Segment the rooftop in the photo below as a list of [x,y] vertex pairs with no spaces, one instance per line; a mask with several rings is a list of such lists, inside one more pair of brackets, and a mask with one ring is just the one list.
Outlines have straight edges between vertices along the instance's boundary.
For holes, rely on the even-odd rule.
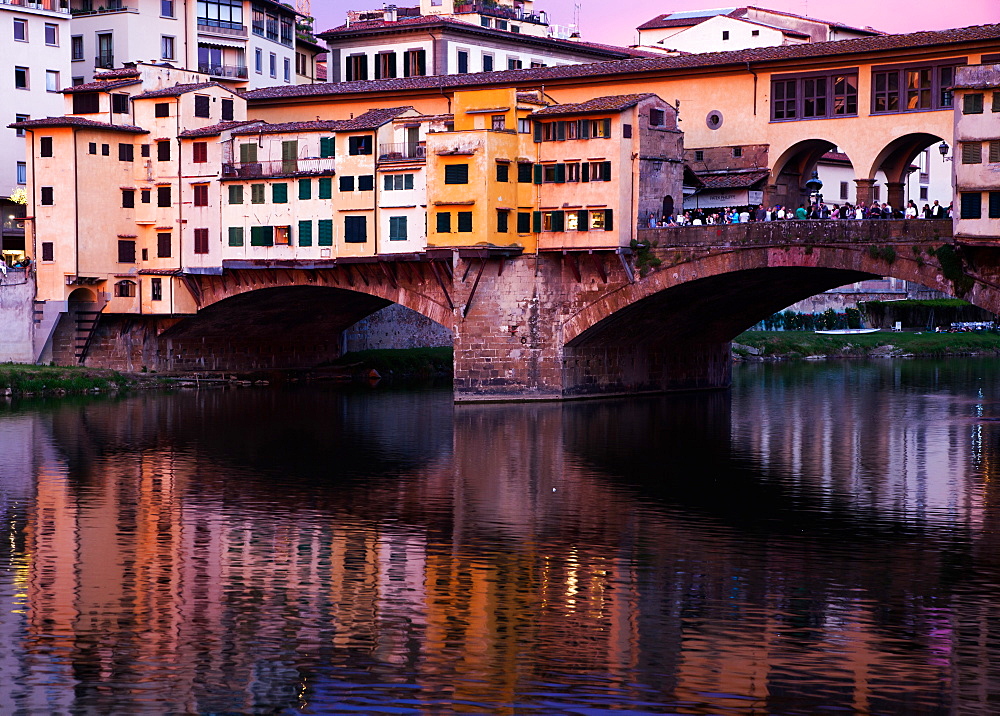
[[65,94],[99,91],[108,91],[125,87],[141,84],[141,79],[132,79],[104,80],[100,80],[65,88],[61,91]]
[[534,111],[532,115],[550,116],[618,112],[634,106],[644,99],[657,96],[652,93],[643,93],[641,94],[634,94],[600,97],[592,99],[582,103],[566,104],[558,104]]
[[11,128],[33,129],[38,128],[79,128],[140,134],[145,134],[149,131],[140,127],[129,125],[114,125],[74,116],[62,116],[27,120],[7,125]]
[[224,89],[229,93],[237,94],[231,90],[218,82],[200,82],[202,83],[184,84],[180,84],[165,88],[143,92],[135,96],[133,99],[145,99],[167,97],[177,97],[189,92],[197,91],[211,87],[216,87]]
[[711,9],[692,11],[687,11],[662,14],[640,25],[637,29],[644,30],[677,27],[691,27],[714,17],[722,15],[734,18],[747,19],[748,11],[753,11],[826,25],[832,28],[850,30],[855,32],[873,35],[878,35],[882,33],[869,27],[859,28],[836,22],[830,22],[806,16],[755,6],[743,6],[745,7]]

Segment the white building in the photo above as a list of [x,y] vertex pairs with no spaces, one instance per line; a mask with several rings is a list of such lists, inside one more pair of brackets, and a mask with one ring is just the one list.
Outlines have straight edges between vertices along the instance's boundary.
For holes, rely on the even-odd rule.
[[[953,214],[956,240],[966,244],[995,246],[1000,236],[1000,64],[982,64],[957,68],[955,87],[955,128],[954,171],[957,199]],[[1000,62],[1000,55],[988,56],[991,62]]]
[[315,57],[323,48],[311,42],[297,43],[297,13],[292,7],[272,0],[199,0],[195,2],[172,0],[71,0],[73,17],[71,45],[74,83],[90,82],[96,72],[120,68],[129,62],[166,62],[178,67],[199,71],[214,80],[252,89],[315,80]]
[[68,45],[70,14],[68,0],[22,0],[17,4],[12,0],[0,0],[0,65],[8,73],[3,81],[9,83],[1,89],[5,105],[2,135],[0,142],[0,209],[2,213],[2,250],[9,259],[20,258],[24,252],[23,206],[10,201],[10,196],[26,184],[28,172],[24,131],[6,128],[8,124],[25,119],[58,115],[63,112],[63,98],[59,91],[69,82],[70,68]]

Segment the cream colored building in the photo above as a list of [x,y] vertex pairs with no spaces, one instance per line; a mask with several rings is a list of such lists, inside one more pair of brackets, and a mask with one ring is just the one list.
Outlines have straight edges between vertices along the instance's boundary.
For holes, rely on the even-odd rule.
[[982,64],[960,68],[956,74],[955,87],[955,143],[953,160],[956,192],[956,201],[953,212],[956,239],[963,242],[993,245],[1000,240],[1000,64]]

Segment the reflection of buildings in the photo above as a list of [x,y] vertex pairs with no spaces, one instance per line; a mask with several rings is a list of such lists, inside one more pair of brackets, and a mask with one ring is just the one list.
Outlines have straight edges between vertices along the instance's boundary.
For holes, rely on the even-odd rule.
[[[957,400],[904,397],[908,376],[885,372],[860,374],[873,388],[852,401],[833,377],[806,395],[765,379],[736,388],[731,409],[724,394],[564,405],[464,406],[452,412],[449,396],[332,398],[302,392],[144,397],[31,416],[52,430],[63,452],[35,469],[24,463],[36,487],[17,558],[25,565],[27,615],[0,617],[11,661],[45,668],[0,688],[0,704],[18,688],[38,699],[73,692],[71,704],[40,702],[53,710],[140,711],[149,697],[168,710],[257,712],[309,706],[318,711],[354,687],[440,709],[443,703],[524,703],[539,684],[568,683],[573,694],[658,703],[722,702],[780,711],[787,696],[802,699],[801,675],[835,674],[841,686],[810,701],[857,711],[892,710],[904,703],[950,705],[946,682],[994,684],[986,659],[967,661],[957,634],[972,635],[975,614],[946,603],[948,552],[985,539],[983,505],[991,499],[973,472],[993,447],[981,432],[977,442]],[[952,545],[919,531],[937,520],[963,533]],[[816,506],[840,500],[845,507],[821,511],[824,530],[808,530]],[[904,672],[907,694],[891,691]],[[877,389],[898,379],[898,392]],[[262,410],[274,419],[255,423]]]

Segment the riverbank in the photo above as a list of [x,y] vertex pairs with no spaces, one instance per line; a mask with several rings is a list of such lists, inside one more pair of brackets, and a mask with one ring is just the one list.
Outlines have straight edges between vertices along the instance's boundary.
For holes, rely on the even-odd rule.
[[803,331],[768,332],[763,331],[750,331],[740,335],[733,341],[733,357],[738,361],[837,358],[977,356],[1000,355],[1000,333],[940,333],[924,332],[918,333],[885,331],[868,334],[824,335]]
[[44,366],[8,363],[0,365],[0,397],[41,397],[95,393],[108,393],[162,387],[164,383],[161,378],[150,374],[124,374],[117,371],[79,367]]

